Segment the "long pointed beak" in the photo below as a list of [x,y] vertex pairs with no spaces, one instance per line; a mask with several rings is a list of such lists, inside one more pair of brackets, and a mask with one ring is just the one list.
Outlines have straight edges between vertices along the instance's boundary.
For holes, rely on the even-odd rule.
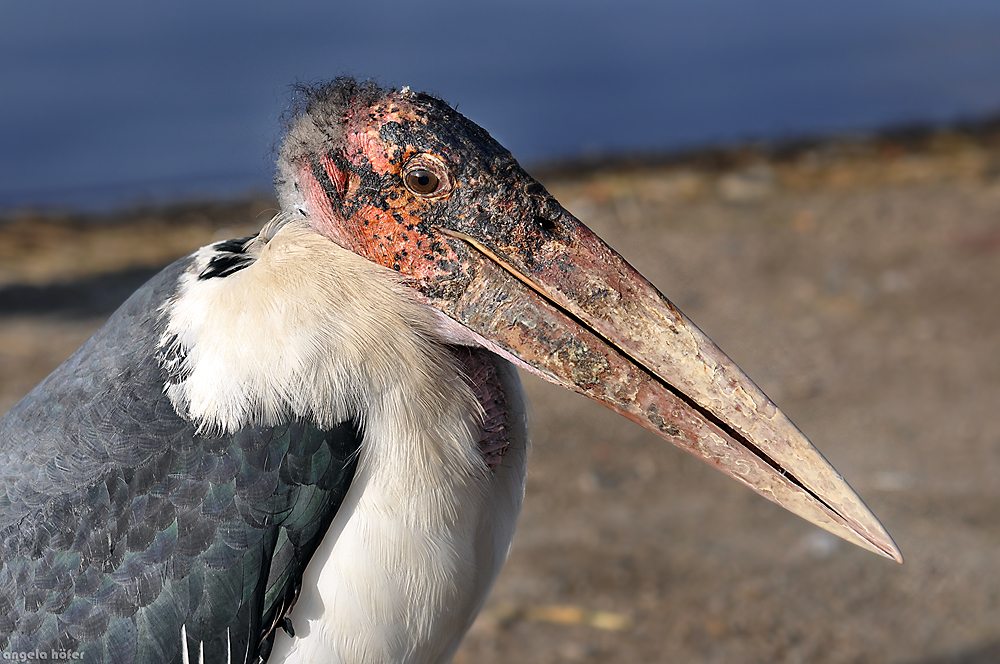
[[[402,90],[372,105],[346,113],[334,102],[337,121],[310,119],[282,152],[286,203],[310,210],[315,228],[333,241],[399,273],[419,297],[449,317],[442,330],[482,344],[547,379],[600,402],[714,466],[774,502],[853,543],[901,562],[900,552],[884,528],[845,481],[765,394],[704,334],[620,256],[563,208],[481,129],[436,99]],[[298,154],[312,139],[337,136],[312,158]]]
[[494,247],[466,232],[438,227],[464,267],[463,287],[423,290],[425,298],[487,343],[490,347],[544,378],[592,398],[705,461],[779,505],[852,543],[902,563],[901,553],[885,529],[838,472],[770,399],[699,329],[620,256],[575,218],[564,211],[546,242]]

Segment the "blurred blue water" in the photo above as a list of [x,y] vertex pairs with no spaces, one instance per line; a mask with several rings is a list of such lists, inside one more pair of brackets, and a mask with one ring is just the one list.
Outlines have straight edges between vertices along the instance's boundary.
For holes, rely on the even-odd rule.
[[363,3],[176,0],[172,2],[34,0],[0,4],[0,209],[24,205],[102,207],[181,196],[232,195],[267,187],[289,83],[328,78],[345,73],[436,92],[486,128],[524,162],[584,155],[666,150],[727,141],[870,129],[908,122],[942,122],[1000,111],[1000,3],[995,0],[841,0],[835,3],[806,3],[798,0],[574,1],[511,0],[503,3],[379,0]]

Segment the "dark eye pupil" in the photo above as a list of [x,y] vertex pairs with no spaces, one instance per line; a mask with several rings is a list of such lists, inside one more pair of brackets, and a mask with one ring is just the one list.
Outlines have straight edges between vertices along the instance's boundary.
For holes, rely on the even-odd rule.
[[439,182],[438,177],[428,170],[424,169],[415,169],[406,173],[406,183],[409,188],[416,193],[421,194],[428,194],[432,193],[438,188]]

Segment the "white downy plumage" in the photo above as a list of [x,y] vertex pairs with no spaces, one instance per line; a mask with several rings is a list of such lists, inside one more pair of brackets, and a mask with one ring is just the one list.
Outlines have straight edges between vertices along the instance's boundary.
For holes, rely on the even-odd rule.
[[364,437],[358,469],[346,499],[306,571],[301,594],[291,614],[295,638],[279,633],[270,662],[447,662],[483,602],[509,550],[524,491],[527,432],[519,379],[511,366],[497,358],[497,369],[508,401],[511,435],[503,463],[493,471],[487,469],[477,447],[481,409],[437,332],[436,313],[413,299],[388,271],[322,238],[298,218],[278,217],[247,250],[257,259],[244,269],[223,279],[198,280],[213,251],[203,248],[166,312],[169,322],[162,343],[181,343],[189,369],[186,380],[169,388],[175,407],[206,430],[232,432],[251,424],[275,424],[291,415],[330,426],[356,415],[363,416]]

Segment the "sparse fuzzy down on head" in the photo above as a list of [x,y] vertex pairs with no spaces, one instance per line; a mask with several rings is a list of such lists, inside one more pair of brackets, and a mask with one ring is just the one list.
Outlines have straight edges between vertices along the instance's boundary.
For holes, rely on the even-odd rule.
[[310,154],[330,153],[342,147],[343,137],[343,126],[352,107],[367,107],[377,103],[396,91],[395,88],[383,87],[372,81],[360,81],[347,77],[313,85],[300,84],[294,87],[291,110],[285,118],[286,132],[279,151],[275,181],[276,192],[283,209],[290,210],[300,208],[300,193],[296,190],[293,166],[297,161]]

